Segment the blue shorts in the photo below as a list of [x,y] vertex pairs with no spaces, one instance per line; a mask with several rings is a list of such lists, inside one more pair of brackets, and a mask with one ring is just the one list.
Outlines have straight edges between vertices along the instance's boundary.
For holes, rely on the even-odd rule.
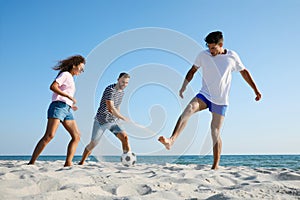
[[102,136],[106,129],[112,132],[116,137],[117,135],[117,134],[122,132],[124,129],[119,125],[115,123],[106,123],[102,125],[96,120],[94,120],[94,122],[93,127],[91,140],[94,141],[98,142]]
[[225,116],[226,108],[227,110],[227,105],[219,105],[215,104],[210,101],[203,95],[199,93],[195,96],[198,98],[202,100],[208,107],[210,112],[216,113],[221,115],[224,116]]
[[74,119],[73,115],[71,111],[71,106],[70,106],[64,102],[60,101],[53,101],[50,105],[48,109],[48,119],[50,118],[54,118],[59,119],[62,123],[65,120],[74,120]]

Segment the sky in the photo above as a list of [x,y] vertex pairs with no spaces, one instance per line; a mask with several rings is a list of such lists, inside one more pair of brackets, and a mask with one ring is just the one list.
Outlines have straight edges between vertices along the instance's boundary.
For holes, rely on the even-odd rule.
[[[1,77],[0,81],[1,97],[0,155],[31,155],[35,146],[45,131],[47,120],[47,110],[50,103],[52,92],[48,89],[58,72],[51,69],[58,61],[75,54],[83,55],[87,60],[85,72],[75,78],[77,99],[79,110],[74,113],[82,138],[75,155],[81,155],[90,138],[93,121],[102,93],[107,85],[115,83],[120,72],[125,71],[132,75],[121,106],[121,112],[134,122],[128,124],[120,123],[126,128],[133,151],[141,155],[198,154],[211,154],[209,130],[211,116],[208,110],[195,114],[192,118],[171,151],[167,151],[156,141],[159,135],[170,136],[178,117],[187,104],[201,88],[201,71],[197,73],[187,89],[184,100],[177,96],[186,73],[192,65],[197,53],[205,48],[204,38],[210,31],[221,30],[224,35],[224,47],[236,51],[244,64],[250,72],[262,94],[262,100],[256,103],[254,93],[238,73],[233,73],[233,77],[230,95],[230,103],[222,129],[223,154],[299,154],[300,135],[298,125],[300,105],[298,53],[300,29],[300,1],[296,0],[276,1],[270,0],[227,1],[191,0],[184,1],[160,0],[91,1],[67,0],[37,1],[0,0],[0,55]],[[70,137],[61,125],[53,139],[41,155],[66,155],[66,150]],[[106,131],[103,139],[93,154],[99,156],[106,154],[120,154],[120,142],[110,133]]]

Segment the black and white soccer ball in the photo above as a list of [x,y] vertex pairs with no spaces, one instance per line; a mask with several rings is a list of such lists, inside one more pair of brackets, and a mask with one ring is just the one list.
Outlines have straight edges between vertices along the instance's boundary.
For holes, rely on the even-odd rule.
[[128,167],[132,166],[136,163],[137,159],[135,153],[131,152],[126,152],[128,153],[123,153],[121,156],[121,161],[124,166]]

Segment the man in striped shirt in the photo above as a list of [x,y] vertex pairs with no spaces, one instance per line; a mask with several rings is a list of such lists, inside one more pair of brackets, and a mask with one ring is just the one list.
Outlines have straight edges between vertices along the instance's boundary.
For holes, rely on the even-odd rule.
[[127,86],[129,82],[130,76],[129,74],[123,72],[119,76],[117,83],[112,84],[106,87],[105,91],[103,93],[100,104],[94,122],[92,133],[91,141],[86,147],[83,153],[81,161],[78,164],[83,165],[85,161],[95,147],[99,142],[105,130],[107,129],[116,135],[117,138],[121,141],[122,145],[123,153],[126,153],[130,151],[130,147],[127,134],[117,122],[120,119],[125,121],[129,121],[129,119],[123,116],[120,112],[120,105],[122,101],[124,94],[124,90]]

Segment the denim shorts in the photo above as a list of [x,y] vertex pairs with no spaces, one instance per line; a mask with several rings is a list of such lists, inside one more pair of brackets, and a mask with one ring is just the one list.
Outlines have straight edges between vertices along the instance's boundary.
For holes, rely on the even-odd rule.
[[225,116],[226,111],[227,109],[227,105],[219,105],[215,104],[210,101],[203,95],[199,93],[195,96],[198,98],[202,100],[208,107],[210,112],[216,113],[221,115],[224,116]]
[[65,120],[74,120],[74,119],[73,115],[71,111],[71,106],[70,106],[64,102],[60,101],[53,101],[50,105],[48,109],[48,119],[50,118],[54,118],[59,119],[62,123]]
[[116,135],[124,130],[120,125],[119,125],[115,123],[106,123],[102,125],[96,120],[94,120],[94,122],[93,127],[91,140],[94,141],[98,142],[102,136],[105,131],[105,130],[109,130],[110,132],[114,133],[115,136],[118,136]]

